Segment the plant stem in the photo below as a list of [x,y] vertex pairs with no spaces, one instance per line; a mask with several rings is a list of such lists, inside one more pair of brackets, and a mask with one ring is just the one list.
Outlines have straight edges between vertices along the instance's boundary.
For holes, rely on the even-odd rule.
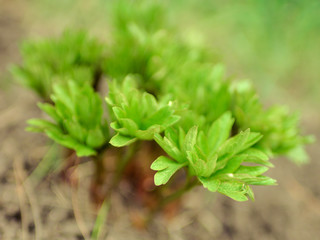
[[103,160],[102,154],[98,154],[95,158],[96,172],[96,179],[98,184],[100,184],[104,182],[104,178],[105,172]]
[[105,197],[105,190],[103,190],[104,186],[105,178],[105,169],[103,161],[103,155],[104,154],[100,153],[98,155],[93,158],[95,166],[95,174],[94,179],[91,186],[91,194],[95,203],[99,205],[102,203]]
[[155,214],[161,210],[167,205],[177,199],[190,190],[194,187],[199,183],[197,179],[194,178],[192,179],[189,178],[187,183],[184,186],[184,187],[165,197],[161,199],[159,203],[156,208],[151,211],[150,212],[146,220],[146,224],[148,225],[152,220],[154,218]]
[[112,191],[117,187],[120,180],[122,176],[124,171],[125,171],[126,167],[130,161],[136,153],[140,146],[140,142],[136,142],[128,146],[128,148],[124,155],[121,159],[117,167],[117,169],[112,182],[111,188],[110,190]]
[[139,142],[136,142],[127,147],[129,148],[127,150],[123,155],[122,153],[121,158],[117,166],[117,167],[111,186],[108,191],[105,188],[105,182],[106,174],[105,167],[103,161],[103,152],[99,152],[94,158],[95,168],[95,173],[94,180],[91,187],[91,192],[94,202],[99,205],[104,201],[107,196],[111,194],[113,190],[117,187],[125,169],[129,162],[132,158],[140,145]]
[[93,85],[92,85],[94,90],[96,91],[94,92],[98,92],[99,88],[98,90],[100,79],[101,81],[102,73],[102,72],[100,64],[97,66],[96,67],[96,68],[94,72],[94,74]]

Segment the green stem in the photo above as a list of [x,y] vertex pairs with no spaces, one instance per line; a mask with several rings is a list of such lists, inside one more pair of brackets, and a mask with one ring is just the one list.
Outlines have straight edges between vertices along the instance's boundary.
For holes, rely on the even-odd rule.
[[184,187],[165,197],[161,199],[161,200],[155,209],[151,210],[149,214],[146,221],[147,225],[151,222],[155,215],[155,214],[161,210],[167,205],[175,200],[179,198],[184,194],[190,190],[198,184],[198,179],[192,178],[194,179],[188,179],[188,181],[184,186]]
[[104,182],[105,169],[104,167],[102,154],[98,154],[95,158],[94,160],[96,169],[96,183],[101,184]]
[[117,165],[117,169],[113,179],[111,187],[111,191],[115,189],[117,187],[120,180],[122,176],[124,171],[125,171],[126,167],[130,161],[136,153],[140,146],[140,142],[136,142],[128,146],[128,148],[124,155],[120,160],[119,164]]
[[90,192],[91,190],[91,196],[94,202],[98,205],[100,205],[103,201],[105,197],[104,185],[105,181],[106,174],[103,162],[103,158],[102,154],[98,154],[98,155],[93,157],[94,162],[95,166],[95,174],[92,182]]

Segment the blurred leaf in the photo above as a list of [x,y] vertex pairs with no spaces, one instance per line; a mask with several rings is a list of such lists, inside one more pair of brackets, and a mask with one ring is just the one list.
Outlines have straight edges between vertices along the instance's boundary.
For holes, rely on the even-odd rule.
[[132,138],[121,135],[119,133],[117,134],[111,138],[110,143],[112,145],[118,147],[122,147],[130,144],[136,141],[137,140],[136,138]]
[[157,172],[154,177],[154,181],[156,186],[162,185],[168,182],[172,175],[181,168],[183,167],[183,164],[178,163],[170,159],[163,156],[161,156],[158,158],[152,163],[151,168],[153,170],[157,171]]

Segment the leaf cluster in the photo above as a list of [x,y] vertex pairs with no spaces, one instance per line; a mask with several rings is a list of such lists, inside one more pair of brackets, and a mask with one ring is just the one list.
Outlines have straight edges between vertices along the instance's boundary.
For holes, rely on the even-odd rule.
[[302,163],[308,161],[308,157],[303,147],[306,144],[314,141],[312,136],[301,136],[298,125],[299,125],[299,115],[296,113],[290,113],[286,106],[271,106],[270,108],[264,109],[259,99],[257,94],[249,83],[242,82],[235,88],[235,101],[236,103],[233,110],[234,115],[236,118],[239,129],[245,129],[249,127],[254,131],[260,132],[265,137],[259,142],[258,146],[263,149],[271,155],[285,155],[297,163]]
[[78,156],[90,156],[94,155],[104,146],[108,143],[109,137],[109,124],[103,116],[103,106],[100,96],[94,92],[91,86],[87,84],[81,85],[81,86],[74,81],[69,81],[65,83],[58,83],[54,85],[51,98],[54,104],[46,103],[39,103],[38,105],[52,120],[38,119],[30,119],[28,122],[30,126],[28,128],[29,131],[45,132],[48,137],[65,147],[76,150]]
[[[201,130],[196,126],[192,127],[186,134],[181,128],[177,129],[167,129],[163,138],[158,134],[155,135],[155,139],[160,146],[166,151],[170,158],[162,156],[155,160],[151,167],[154,170],[158,171],[155,176],[155,185],[161,185],[167,183],[171,176],[182,167],[186,167],[189,175],[197,177],[204,187],[213,192],[217,191],[239,201],[246,201],[248,196],[253,200],[253,194],[249,185],[271,185],[275,184],[275,180],[262,175],[272,165],[269,161],[268,157],[262,150],[251,147],[261,139],[261,134],[249,131],[249,129],[230,138],[230,133],[234,122],[229,111],[218,119],[205,131]],[[249,166],[247,163],[255,164],[258,166]]]
[[[176,172],[183,168],[186,173],[187,181],[192,178],[212,192],[219,192],[241,202],[254,197],[250,185],[273,185],[276,181],[263,175],[272,165],[268,159],[275,155],[295,156],[296,161],[303,161],[306,157],[303,147],[309,139],[300,135],[298,116],[289,113],[283,106],[275,106],[265,109],[251,86],[243,83],[235,83],[226,77],[223,65],[216,62],[214,56],[210,54],[205,45],[196,46],[186,39],[182,38],[177,30],[167,24],[162,3],[143,1],[136,5],[119,1],[115,13],[113,39],[110,45],[103,45],[76,33],[74,38],[63,35],[61,39],[54,41],[47,40],[27,45],[32,48],[33,53],[24,57],[25,63],[16,72],[27,72],[33,79],[24,77],[25,81],[45,97],[53,90],[51,97],[53,104],[39,104],[40,108],[51,117],[51,121],[38,119],[29,121],[29,130],[45,132],[50,138],[64,146],[75,150],[79,156],[93,156],[111,144],[117,148],[129,145],[136,141],[147,141],[154,140],[167,154],[155,160],[151,166],[155,172],[155,185],[167,184]],[[93,75],[100,63],[107,81],[108,89],[106,99],[109,111],[104,111],[103,99],[92,85]],[[32,70],[34,68],[49,69],[48,78],[43,78],[43,74]],[[91,72],[87,75],[78,76],[74,73],[83,67]],[[62,76],[66,76],[69,81],[63,81]],[[109,134],[109,125],[113,129]]]
[[138,90],[135,82],[132,76],[127,76],[120,87],[117,82],[114,82],[110,85],[109,94],[107,101],[112,110],[115,121],[109,125],[118,133],[111,139],[110,143],[115,146],[120,147],[136,141],[137,139],[142,140],[152,140],[155,133],[159,133],[170,126],[176,123],[180,118],[180,116],[174,114],[175,112],[174,106],[171,101],[167,103],[158,101],[152,94]]
[[71,78],[81,84],[86,83],[92,84],[97,74],[99,74],[101,62],[103,58],[104,46],[97,40],[90,37],[85,31],[65,31],[60,38],[52,39],[42,39],[34,41],[28,41],[23,43],[21,50],[23,61],[21,65],[15,65],[11,67],[11,71],[17,80],[22,84],[36,92],[41,97],[48,100],[52,91],[52,83],[65,81]]

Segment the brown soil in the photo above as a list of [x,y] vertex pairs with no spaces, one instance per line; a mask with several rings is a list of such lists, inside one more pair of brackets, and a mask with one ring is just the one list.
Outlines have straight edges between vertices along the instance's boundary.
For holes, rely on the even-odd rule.
[[[93,167],[90,162],[81,164],[76,172],[80,180],[78,190],[73,189],[68,185],[62,182],[55,172],[50,174],[43,180],[36,183],[24,180],[36,167],[48,150],[50,142],[42,135],[25,132],[26,120],[33,117],[40,117],[40,112],[36,106],[37,98],[27,90],[10,83],[11,77],[4,71],[8,64],[18,59],[18,43],[22,38],[26,30],[21,21],[22,12],[7,1],[0,0],[0,151],[0,239],[8,240],[15,239],[83,239],[89,236],[95,221],[94,209],[90,204],[88,193]],[[169,220],[162,216],[158,216],[148,230],[138,230],[132,226],[132,220],[138,220],[142,209],[137,210],[124,204],[122,196],[126,190],[125,184],[120,187],[120,192],[112,197],[112,205],[102,235],[104,239],[112,240],[133,239],[163,239],[184,240],[229,239],[246,240],[250,239],[309,240],[319,239],[320,233],[320,183],[319,179],[320,163],[317,159],[320,155],[320,144],[316,143],[308,148],[312,160],[310,164],[298,167],[284,159],[274,159],[275,168],[269,171],[269,175],[278,180],[278,186],[272,187],[255,187],[256,202],[238,203],[218,194],[214,194],[199,188],[192,191],[182,200],[182,208],[179,214]],[[308,132],[320,136],[319,113],[311,109],[310,114],[314,119],[305,120]]]

